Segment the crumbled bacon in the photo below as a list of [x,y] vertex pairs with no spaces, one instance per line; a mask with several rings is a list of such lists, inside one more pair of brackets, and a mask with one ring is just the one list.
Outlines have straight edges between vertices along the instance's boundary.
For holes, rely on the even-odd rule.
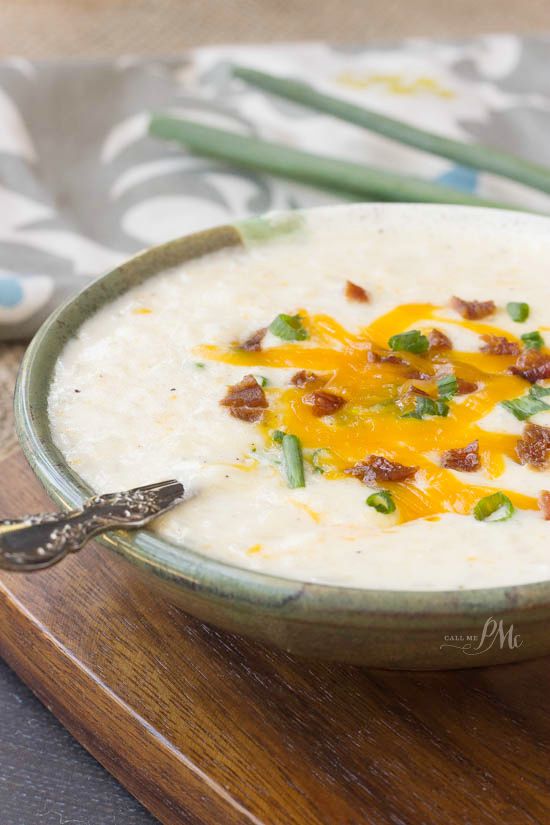
[[433,378],[433,376],[429,374],[416,369],[409,369],[405,374],[406,378],[414,380],[423,380],[421,381],[429,380]]
[[318,375],[311,371],[301,370],[293,375],[291,379],[291,383],[295,386],[300,388],[306,386],[307,384],[319,382],[320,378]]
[[538,503],[544,519],[550,521],[550,491],[541,491],[538,498]]
[[524,427],[523,436],[517,443],[516,447],[516,451],[521,464],[527,464],[538,469],[544,469],[548,464],[550,457],[550,428],[535,424],[530,422]]
[[474,392],[478,389],[478,385],[476,383],[467,381],[461,378],[457,378],[457,395],[465,395],[470,394]]
[[386,354],[380,356],[380,362],[385,363],[389,363],[403,365],[407,365],[409,362],[399,356],[390,353]]
[[408,365],[409,362],[400,356],[387,351],[377,352],[373,350],[369,350],[367,353],[367,361],[370,363],[390,363],[404,365]]
[[429,350],[433,351],[448,350],[452,350],[453,346],[451,341],[447,335],[434,327],[430,332],[428,336],[429,344]]
[[256,422],[261,419],[264,409],[268,407],[268,403],[263,389],[252,375],[245,375],[243,379],[238,383],[229,387],[226,395],[220,402],[220,404],[229,408],[230,414],[234,417],[247,422]]
[[428,397],[429,393],[422,388],[412,384],[408,385],[404,385],[400,388],[399,392],[401,397],[404,398],[408,396],[424,396]]
[[320,390],[304,396],[303,395],[302,402],[312,407],[312,414],[317,417],[321,417],[334,414],[345,404],[345,399],[331,392]]
[[461,448],[451,449],[441,454],[441,466],[445,468],[466,472],[472,472],[478,470],[480,466],[479,447],[479,442],[476,440]]
[[521,352],[518,343],[510,341],[506,338],[502,336],[489,335],[485,334],[480,336],[484,343],[480,348],[480,351],[486,353],[496,355],[512,355],[516,356]]
[[510,368],[510,372],[514,374],[522,377],[531,383],[550,378],[550,355],[541,352],[535,349],[527,349],[522,352],[518,358],[515,365]]
[[451,300],[451,307],[464,318],[470,320],[478,320],[493,314],[496,309],[496,305],[492,300],[480,302],[478,301],[466,301],[454,295]]
[[345,470],[346,473],[358,478],[364,483],[369,486],[374,487],[383,482],[390,481],[403,481],[412,477],[416,474],[418,467],[409,467],[392,461],[384,457],[376,455],[370,455],[363,461],[357,463],[351,468]]
[[240,349],[247,351],[260,351],[262,348],[262,343],[265,336],[267,332],[267,327],[259,329],[251,335],[241,344]]
[[379,351],[369,350],[367,353],[367,363],[389,363],[409,368],[405,374],[405,378],[416,380],[429,380],[433,378],[433,375],[419,370],[410,366],[410,362],[401,356],[385,350]]
[[429,397],[429,393],[417,386],[412,384],[404,384],[399,389],[399,396],[396,400],[397,405],[402,412],[414,407],[416,398],[420,396]]
[[346,283],[345,292],[345,296],[348,300],[357,302],[366,303],[370,301],[370,297],[368,293],[365,289],[358,285],[348,280]]

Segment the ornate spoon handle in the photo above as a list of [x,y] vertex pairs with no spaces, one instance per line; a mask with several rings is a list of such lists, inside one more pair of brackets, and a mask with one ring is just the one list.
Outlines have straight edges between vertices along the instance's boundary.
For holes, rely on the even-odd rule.
[[172,480],[163,483],[139,487],[128,491],[92,497],[79,509],[64,513],[34,515],[15,520],[0,521],[0,568],[12,571],[33,571],[48,567],[58,562],[68,554],[80,550],[89,539],[104,532],[116,529],[134,529],[142,527],[183,500],[184,488],[178,481]]

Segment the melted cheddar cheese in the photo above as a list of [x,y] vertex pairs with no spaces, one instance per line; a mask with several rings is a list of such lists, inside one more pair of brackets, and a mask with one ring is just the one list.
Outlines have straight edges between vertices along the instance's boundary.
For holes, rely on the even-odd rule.
[[[397,505],[400,521],[405,522],[420,518],[436,518],[443,513],[470,514],[478,499],[499,489],[498,478],[504,472],[506,459],[516,461],[517,436],[484,430],[480,423],[501,401],[523,395],[527,389],[525,380],[506,372],[516,358],[482,352],[436,351],[418,355],[408,352],[398,353],[408,364],[368,361],[369,350],[386,349],[391,335],[415,328],[426,334],[442,323],[461,326],[478,335],[502,335],[512,342],[518,339],[488,322],[472,321],[456,317],[447,308],[425,303],[399,305],[357,333],[350,332],[328,315],[311,315],[304,309],[298,310],[309,337],[305,342],[284,342],[257,352],[246,352],[236,347],[227,350],[210,344],[196,348],[200,357],[239,366],[249,373],[265,367],[313,371],[325,379],[323,389],[344,398],[346,404],[333,416],[315,417],[303,398],[312,388],[287,385],[266,387],[269,407],[259,425],[267,445],[271,445],[271,432],[276,429],[295,434],[300,438],[306,457],[321,449],[323,470],[327,479],[342,477],[344,471],[373,453],[404,465],[419,467],[413,479],[402,482],[384,482],[381,486],[390,490]],[[437,378],[451,370],[457,378],[477,384],[476,392],[450,399],[448,416],[430,416],[420,420],[403,416],[403,407],[395,403],[409,387],[417,387],[437,399]],[[462,447],[478,439],[482,470],[490,483],[485,486],[468,483],[468,474],[445,469],[440,464],[441,452]],[[503,490],[517,508],[537,510],[536,499],[511,490]],[[423,380],[406,379],[406,371],[413,368],[431,377]]]

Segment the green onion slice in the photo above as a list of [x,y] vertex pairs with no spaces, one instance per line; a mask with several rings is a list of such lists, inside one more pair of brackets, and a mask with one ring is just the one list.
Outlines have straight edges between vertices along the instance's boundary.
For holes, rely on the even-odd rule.
[[307,330],[303,327],[300,315],[291,316],[286,314],[279,314],[270,324],[269,329],[274,335],[284,340],[293,341],[301,341],[308,338]]
[[330,451],[325,448],[319,448],[314,450],[311,456],[311,463],[314,469],[314,472],[321,474],[324,474],[325,468],[322,463],[322,458],[323,454],[330,455]]
[[528,304],[523,302],[508,302],[506,308],[508,313],[512,320],[518,323],[526,321],[530,313],[530,308]]
[[437,416],[446,417],[449,412],[449,406],[445,400],[435,400],[426,396],[418,396],[416,399],[416,403],[415,410],[402,416],[404,418],[409,418],[422,419],[428,416]]
[[539,412],[549,410],[550,406],[543,399],[545,396],[550,395],[550,388],[545,387],[538,385],[534,385],[530,389],[528,394],[522,397],[501,402],[501,405],[515,416],[518,420],[523,421],[529,418]]
[[274,430],[271,434],[271,438],[275,443],[282,444],[283,439],[285,435],[285,432],[281,430]]
[[389,347],[395,351],[406,351],[414,353],[425,353],[429,347],[429,342],[427,337],[422,334],[419,330],[411,330],[404,333],[393,335],[389,340]]
[[437,383],[440,399],[449,399],[458,393],[458,382],[455,375],[448,375],[441,378]]
[[267,386],[269,382],[268,383],[268,379],[264,376],[259,374],[253,374],[253,377],[259,385],[263,388]]
[[495,522],[508,520],[513,516],[515,509],[510,499],[503,492],[496,492],[478,501],[474,508],[473,514],[477,520]]
[[304,465],[300,440],[295,435],[285,434],[282,440],[282,446],[284,461],[284,466],[287,478],[288,486],[293,489],[305,486]]
[[370,495],[366,500],[367,505],[374,508],[378,513],[387,514],[393,513],[396,509],[396,505],[390,492],[385,490],[381,490]]
[[530,389],[529,394],[535,398],[540,399],[546,396],[550,395],[550,387],[543,386],[538,384],[534,384]]
[[521,339],[527,349],[535,349],[539,350],[543,347],[545,343],[543,338],[538,331],[533,331],[535,332],[526,333],[521,336]]

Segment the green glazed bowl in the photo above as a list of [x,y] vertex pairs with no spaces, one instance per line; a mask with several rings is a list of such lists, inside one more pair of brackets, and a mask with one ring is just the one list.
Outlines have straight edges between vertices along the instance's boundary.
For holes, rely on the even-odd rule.
[[[451,591],[399,591],[358,589],[293,581],[232,566],[168,542],[147,531],[133,533],[113,532],[99,541],[142,569],[151,587],[160,589],[162,597],[207,622],[281,648],[298,656],[327,658],[376,667],[399,669],[447,669],[490,665],[533,658],[550,653],[550,582],[487,589]],[[49,383],[61,350],[88,317],[128,289],[163,270],[224,248],[263,242],[274,235],[294,230],[301,213],[282,213],[200,232],[145,251],[90,285],[51,316],[32,341],[21,368],[15,395],[16,424],[21,445],[31,466],[53,500],[64,508],[77,507],[91,492],[69,466],[52,441],[47,409]],[[486,219],[511,231],[515,224],[536,223],[535,231],[550,234],[550,222],[538,217],[461,207],[373,204],[335,208],[373,210],[402,210],[404,221],[409,210],[432,210],[450,221],[456,215],[478,224]]]

